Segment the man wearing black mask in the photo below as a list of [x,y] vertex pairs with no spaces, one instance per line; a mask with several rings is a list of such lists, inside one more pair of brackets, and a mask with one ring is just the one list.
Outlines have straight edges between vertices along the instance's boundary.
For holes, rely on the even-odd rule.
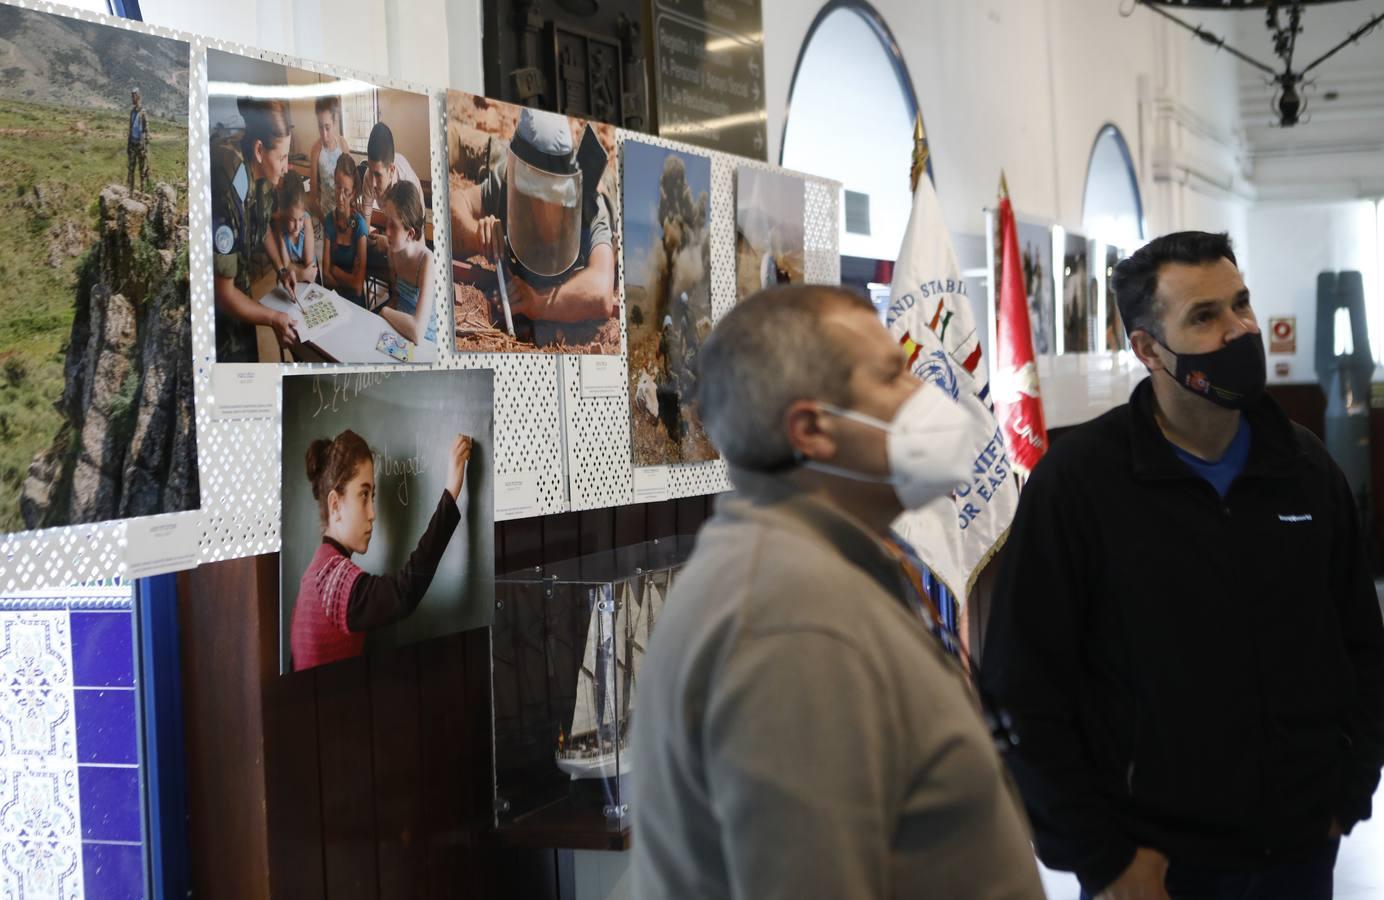
[[1039,855],[1049,866],[1076,872],[1086,896],[1101,900],[1211,898],[1246,900],[1329,900],[1339,838],[1368,815],[1384,755],[1384,628],[1348,483],[1319,441],[1264,395],[1265,363],[1261,334],[1227,235],[1187,232],[1157,238],[1116,267],[1114,289],[1137,356],[1150,372],[1127,404],[1073,430],[1054,444],[1025,488],[1000,570],[982,666],[982,681],[1010,713],[1021,744],[1009,757],[1033,821]]

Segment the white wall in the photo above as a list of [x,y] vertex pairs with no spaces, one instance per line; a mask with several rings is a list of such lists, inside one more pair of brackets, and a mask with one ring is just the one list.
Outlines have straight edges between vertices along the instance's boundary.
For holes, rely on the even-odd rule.
[[[985,206],[993,204],[1000,170],[1005,169],[1017,213],[1028,220],[1055,222],[1079,233],[1087,159],[1100,128],[1110,122],[1121,129],[1134,156],[1151,233],[1201,226],[1203,218],[1245,240],[1243,211],[1251,198],[1243,177],[1243,155],[1232,126],[1238,119],[1238,85],[1233,58],[1193,44],[1145,9],[1121,18],[1118,4],[1103,0],[877,0],[874,5],[899,42],[928,127],[939,197],[952,232],[982,234]],[[766,75],[771,158],[777,160],[794,64],[806,32],[822,3],[811,0],[764,0]],[[1229,13],[1206,15],[1207,24],[1220,24]]]
[[[1247,280],[1256,314],[1266,330],[1270,316],[1296,315],[1297,351],[1294,355],[1270,355],[1270,381],[1316,381],[1313,356],[1316,334],[1316,278],[1320,271],[1358,270],[1364,276],[1366,305],[1377,308],[1381,301],[1377,266],[1378,252],[1374,204],[1365,200],[1318,204],[1262,204],[1249,213],[1250,251]],[[1274,362],[1287,361],[1293,370],[1287,378],[1273,375]]]
[[483,89],[481,58],[481,0],[240,0],[236,4],[201,0],[141,0],[144,21],[231,42],[438,87],[452,87],[480,94]]

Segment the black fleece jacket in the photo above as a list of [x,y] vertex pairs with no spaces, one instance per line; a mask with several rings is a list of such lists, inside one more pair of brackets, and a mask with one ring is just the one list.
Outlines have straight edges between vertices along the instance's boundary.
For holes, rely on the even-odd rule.
[[1127,403],[1061,437],[1037,467],[1024,490],[1002,561],[984,648],[981,681],[1011,715],[1021,744],[1008,758],[1033,822],[1039,855],[1050,867],[1072,871],[1093,895],[1119,876],[1139,845],[1158,849],[1172,860],[1231,869],[1251,869],[1322,845],[1334,817],[1346,830],[1368,815],[1384,755],[1384,627],[1365,556],[1361,527],[1346,480],[1319,441],[1265,396],[1247,412],[1253,441],[1246,467],[1223,498],[1177,458],[1153,419],[1152,383],[1144,380]]

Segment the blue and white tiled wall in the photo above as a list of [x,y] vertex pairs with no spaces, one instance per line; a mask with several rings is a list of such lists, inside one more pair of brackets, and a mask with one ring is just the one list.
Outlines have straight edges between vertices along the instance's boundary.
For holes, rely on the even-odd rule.
[[131,587],[77,588],[60,593],[0,595],[0,896],[21,900],[134,900],[145,897],[145,840],[137,673]]

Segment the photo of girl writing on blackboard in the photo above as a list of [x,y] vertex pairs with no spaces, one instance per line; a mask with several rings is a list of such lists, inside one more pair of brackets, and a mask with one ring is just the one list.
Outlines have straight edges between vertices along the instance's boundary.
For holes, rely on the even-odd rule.
[[446,456],[446,483],[426,528],[405,564],[392,575],[370,575],[352,562],[351,556],[369,551],[375,517],[375,476],[373,451],[361,436],[348,429],[331,439],[314,439],[306,452],[305,469],[318,509],[323,540],[301,579],[292,617],[291,636],[292,668],[298,671],[363,654],[368,631],[398,622],[412,614],[430,586],[439,563],[462,517],[458,508],[473,438],[457,434]]

